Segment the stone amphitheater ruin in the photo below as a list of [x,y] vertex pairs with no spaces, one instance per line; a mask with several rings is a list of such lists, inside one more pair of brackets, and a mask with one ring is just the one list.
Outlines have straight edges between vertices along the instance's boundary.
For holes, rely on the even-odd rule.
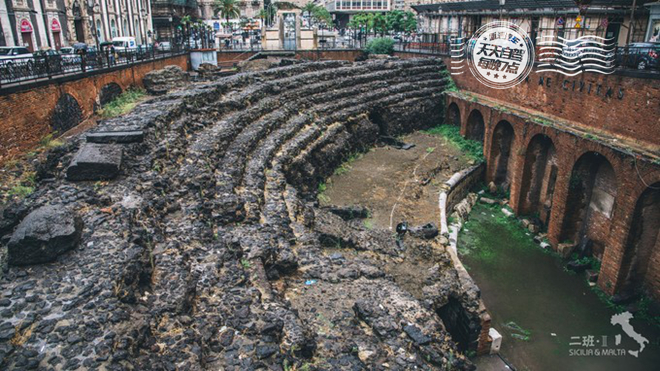
[[[0,364],[3,369],[88,370],[301,370],[324,369],[351,370],[474,369],[464,353],[475,348],[481,332],[479,290],[473,283],[461,279],[441,239],[426,239],[408,234],[400,242],[392,231],[365,228],[348,210],[320,207],[316,198],[317,187],[351,152],[373,146],[380,135],[395,136],[436,125],[443,120],[443,94],[447,81],[443,62],[433,59],[309,62],[226,77],[146,101],[125,117],[113,119],[48,154],[48,160],[38,166],[39,187],[29,198],[6,209],[0,224],[3,245],[9,245],[9,266],[0,284],[4,299],[0,299]],[[36,228],[37,213],[69,228],[63,239],[73,239],[77,246],[56,258],[39,252],[20,252],[22,238]],[[420,272],[424,285],[419,293],[408,292],[382,269],[384,265],[400,262],[412,250],[421,251],[436,264],[429,272]],[[453,340],[439,313],[453,310],[448,306],[457,305],[449,317],[460,323],[463,339]],[[337,247],[370,254],[332,254]],[[25,266],[20,264],[55,260],[49,263]],[[65,251],[70,241],[59,241]]]

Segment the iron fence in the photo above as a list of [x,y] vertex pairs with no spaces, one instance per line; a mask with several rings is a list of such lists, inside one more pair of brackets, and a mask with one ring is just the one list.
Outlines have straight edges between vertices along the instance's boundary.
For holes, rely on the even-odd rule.
[[172,45],[165,50],[148,47],[141,47],[135,50],[111,53],[107,48],[99,52],[91,48],[87,51],[76,54],[60,54],[56,53],[44,54],[35,53],[31,56],[0,60],[0,88],[37,81],[46,80],[69,75],[85,74],[94,71],[100,71],[117,67],[130,65],[146,61],[155,60],[187,53],[186,49]]

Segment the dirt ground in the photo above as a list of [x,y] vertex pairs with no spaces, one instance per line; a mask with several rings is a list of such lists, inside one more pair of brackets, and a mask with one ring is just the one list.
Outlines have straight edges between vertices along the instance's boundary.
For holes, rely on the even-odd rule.
[[406,143],[415,144],[413,148],[405,150],[387,146],[376,147],[348,165],[348,171],[333,175],[327,182],[327,188],[322,199],[322,203],[340,206],[360,205],[368,208],[372,217],[364,223],[377,228],[394,229],[399,222],[406,221],[412,226],[422,225],[431,222],[438,224],[439,217],[438,200],[440,186],[456,172],[469,166],[469,162],[453,144],[440,137],[419,132],[398,138]]

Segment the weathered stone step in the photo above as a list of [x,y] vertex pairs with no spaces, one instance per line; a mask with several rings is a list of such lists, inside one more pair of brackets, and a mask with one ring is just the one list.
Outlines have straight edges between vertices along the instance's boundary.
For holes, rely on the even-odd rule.
[[99,131],[88,133],[86,137],[87,142],[94,143],[99,143],[103,144],[112,143],[131,143],[142,142],[144,138],[144,132],[141,130],[135,130],[131,131]]
[[121,145],[109,144],[105,144],[85,143],[76,154],[66,171],[66,176],[68,180],[76,181],[85,180],[106,180],[115,178],[118,174],[121,167],[123,151]]

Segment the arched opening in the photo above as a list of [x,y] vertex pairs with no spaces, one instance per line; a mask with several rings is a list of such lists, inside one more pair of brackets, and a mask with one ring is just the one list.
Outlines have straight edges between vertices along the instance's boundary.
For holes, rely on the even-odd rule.
[[447,110],[447,114],[445,123],[449,125],[451,125],[459,127],[461,126],[461,122],[460,111],[456,103],[451,103],[448,108]]
[[512,125],[507,121],[503,120],[498,123],[493,133],[491,144],[490,159],[489,158],[490,179],[492,179],[495,184],[505,190],[509,188],[510,183],[509,168],[509,164],[511,160],[511,149],[514,138],[514,131]]
[[566,203],[566,211],[560,240],[580,244],[582,250],[591,247],[594,256],[601,258],[610,229],[610,221],[617,192],[616,175],[613,168],[608,160],[600,154],[595,152],[588,152],[581,156],[575,164],[570,176],[568,195]]
[[549,222],[557,173],[556,154],[555,148],[551,139],[547,136],[542,134],[537,134],[530,142],[526,151],[520,195],[521,199],[519,210],[520,214],[532,215],[538,218],[545,226]]
[[483,117],[480,111],[475,109],[470,114],[468,118],[467,125],[466,138],[477,141],[483,143],[484,140],[485,126]]
[[122,89],[118,84],[113,82],[114,83],[109,83],[103,86],[100,91],[98,101],[101,107],[112,101],[121,95]]
[[58,133],[63,133],[77,125],[82,121],[83,115],[82,109],[75,98],[69,94],[65,94],[61,95],[57,102],[51,118],[51,122],[52,130]]
[[[623,276],[623,284],[620,291],[630,292],[643,287],[647,287],[651,282],[660,282],[660,267],[650,263],[655,260],[653,256],[658,254],[660,242],[659,234],[660,230],[660,181],[647,188],[637,201],[632,218],[631,227],[627,240],[621,268]],[[657,287],[650,292],[657,291]]]

